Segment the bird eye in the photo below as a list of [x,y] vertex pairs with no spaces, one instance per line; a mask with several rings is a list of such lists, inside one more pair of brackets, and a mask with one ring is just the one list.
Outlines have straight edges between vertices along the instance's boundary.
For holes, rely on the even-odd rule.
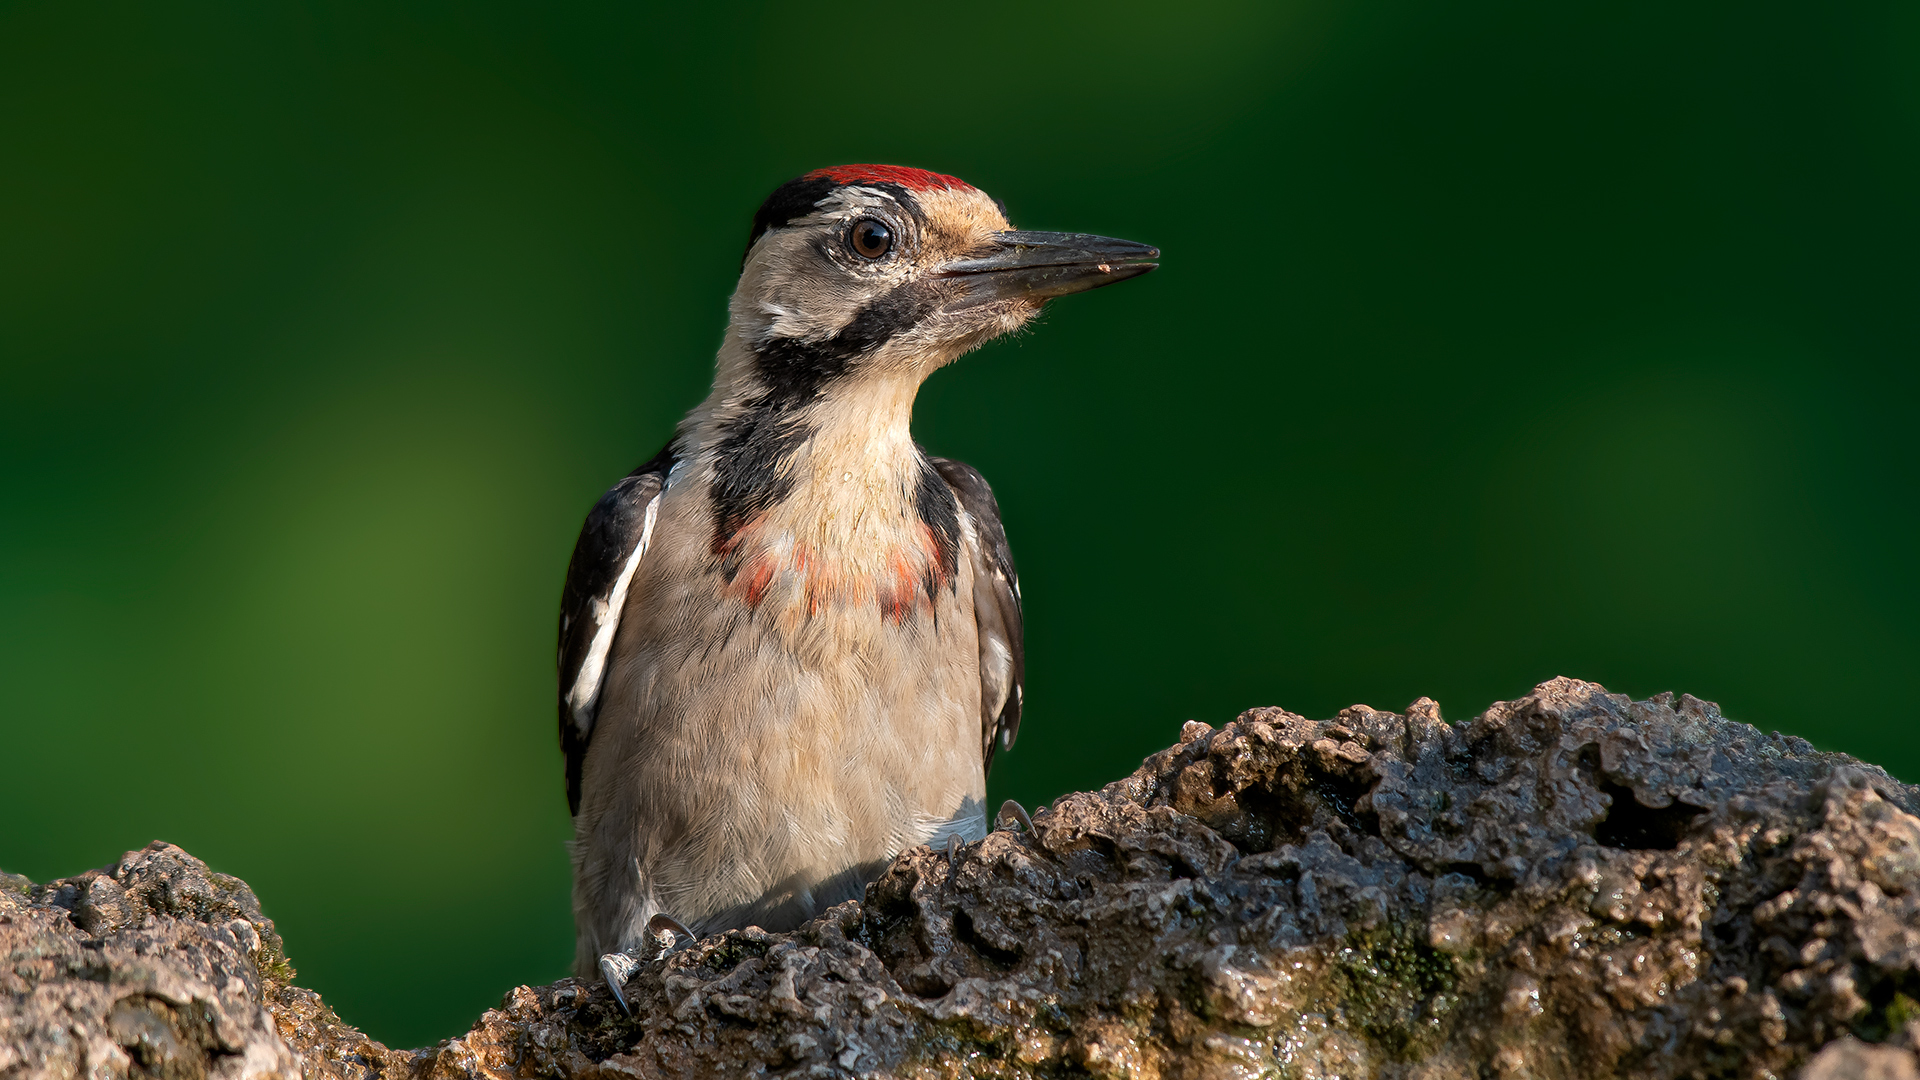
[[884,256],[891,250],[894,238],[891,229],[883,222],[873,219],[863,219],[855,223],[850,234],[851,245],[856,253],[867,259],[876,260]]

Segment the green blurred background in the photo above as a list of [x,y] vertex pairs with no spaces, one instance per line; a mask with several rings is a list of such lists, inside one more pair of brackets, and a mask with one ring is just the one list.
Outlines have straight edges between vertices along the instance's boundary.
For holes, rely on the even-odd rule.
[[512,985],[558,977],[570,958],[565,811],[551,700],[555,600],[574,533],[597,493],[656,449],[705,388],[751,211],[778,181],[830,162],[902,162],[962,175],[1004,200],[1022,227],[1096,231],[1161,245],[1160,273],[1055,306],[1040,327],[933,378],[916,422],[928,447],[973,462],[994,482],[1023,571],[1029,623],[1028,720],[991,793],[1035,803],[1120,776],[1193,719],[1274,703],[1313,715],[1434,695],[1456,721],[1562,673],[1642,696],[1673,688],[1920,780],[1920,753],[1903,700],[1917,672],[1915,368],[1920,327],[1920,5],[1664,4],[740,5],[291,4],[0,5],[0,866],[44,881],[163,837],[252,882],[309,985],[378,1039],[411,1046],[456,1033]]

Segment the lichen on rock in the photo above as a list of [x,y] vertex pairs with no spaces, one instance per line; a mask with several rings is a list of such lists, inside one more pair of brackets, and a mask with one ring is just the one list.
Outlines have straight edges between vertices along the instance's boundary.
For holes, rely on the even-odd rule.
[[[865,894],[791,933],[735,930],[643,962],[625,989],[637,1012],[624,1016],[603,986],[573,980],[513,990],[466,1034],[420,1052],[392,1052],[340,1023],[314,995],[291,985],[272,930],[243,886],[160,844],[111,869],[27,890],[0,881],[0,943],[14,960],[45,947],[53,959],[3,985],[0,1037],[53,1045],[36,1024],[100,1032],[67,1059],[106,1075],[272,1075],[298,1054],[308,1077],[592,1076],[1235,1077],[1330,1078],[1915,1076],[1920,1016],[1920,792],[1850,758],[1722,719],[1714,705],[1684,695],[1634,702],[1589,683],[1557,678],[1456,728],[1426,699],[1397,714],[1356,706],[1325,722],[1260,708],[1219,729],[1190,722],[1177,743],[1103,791],[1068,795],[1034,814],[1031,829],[997,831],[953,855],[921,847],[902,854]],[[139,988],[163,959],[195,978],[157,996]],[[193,1055],[172,1047],[206,1047],[204,1073],[156,1070]],[[51,1075],[17,1052],[0,1075]],[[132,950],[134,933],[158,934],[158,950]],[[224,1019],[199,1023],[204,1000]]]

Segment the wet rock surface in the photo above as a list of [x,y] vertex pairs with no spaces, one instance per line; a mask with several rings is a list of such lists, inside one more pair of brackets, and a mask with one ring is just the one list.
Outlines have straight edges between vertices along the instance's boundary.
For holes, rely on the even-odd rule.
[[466,1034],[423,1051],[393,1052],[340,1023],[313,994],[293,986],[275,935],[244,886],[161,844],[103,871],[31,888],[16,879],[0,890],[0,1076],[306,1076],[373,1077],[792,1075],[1385,1078],[1574,1077],[1920,1077],[1920,791],[1848,757],[1722,719],[1714,705],[1685,696],[1638,702],[1563,678],[1454,727],[1424,698],[1399,715],[1356,706],[1325,722],[1260,708],[1219,729],[1189,723],[1179,743],[1099,792],[1074,794],[954,855],[922,848],[903,854],[865,895],[792,933],[730,932],[642,962],[626,987],[637,1014],[625,1017],[604,987],[574,980],[513,990]]

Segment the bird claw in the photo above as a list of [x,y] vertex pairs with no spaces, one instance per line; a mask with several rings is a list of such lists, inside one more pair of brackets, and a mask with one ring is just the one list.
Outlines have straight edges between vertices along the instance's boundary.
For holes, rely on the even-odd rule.
[[[624,993],[624,986],[641,964],[640,960],[627,951],[603,954],[599,959],[598,966],[604,980],[621,1010],[629,1017],[634,1015],[632,1007]],[[646,934],[656,951],[653,958],[657,960],[671,952],[678,943],[678,938],[683,937],[689,941],[696,940],[697,936],[681,922],[663,913],[654,915],[646,925]]]
[[1001,827],[1004,822],[1012,821],[1017,822],[1030,834],[1034,831],[1032,820],[1026,810],[1015,800],[1010,799],[1005,801],[995,817],[995,828]]
[[624,994],[624,986],[627,980],[639,966],[639,961],[624,951],[601,955],[598,966],[604,980],[616,1002],[624,1014],[629,1017],[633,1017],[633,1009]]
[[686,938],[690,942],[697,939],[697,935],[682,923],[668,915],[662,913],[653,915],[647,925],[646,930],[648,937],[655,942],[662,956],[671,951],[679,944],[675,935]]
[[950,834],[946,847],[950,876],[957,871],[960,852],[963,845],[961,838],[958,834]]

